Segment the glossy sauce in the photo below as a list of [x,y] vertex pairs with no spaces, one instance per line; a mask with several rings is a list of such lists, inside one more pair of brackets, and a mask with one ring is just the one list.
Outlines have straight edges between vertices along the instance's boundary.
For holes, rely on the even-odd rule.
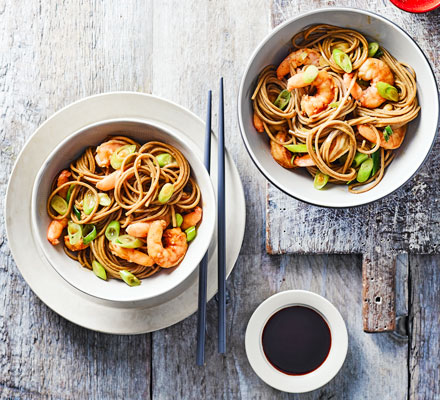
[[267,359],[278,370],[289,375],[303,375],[313,371],[323,364],[329,353],[331,345],[331,335],[329,327],[323,317],[317,312],[310,308],[302,306],[291,306],[282,309],[270,317],[263,330],[262,339],[263,349]]

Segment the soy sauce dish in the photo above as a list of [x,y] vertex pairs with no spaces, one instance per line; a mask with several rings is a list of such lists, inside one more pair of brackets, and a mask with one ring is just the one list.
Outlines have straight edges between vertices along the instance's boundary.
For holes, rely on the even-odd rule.
[[344,320],[337,309],[326,299],[312,292],[300,290],[289,290],[273,295],[262,303],[255,311],[249,321],[246,332],[245,343],[247,357],[256,374],[267,384],[281,391],[293,393],[300,393],[312,391],[324,385],[334,378],[343,365],[348,350],[348,336]]

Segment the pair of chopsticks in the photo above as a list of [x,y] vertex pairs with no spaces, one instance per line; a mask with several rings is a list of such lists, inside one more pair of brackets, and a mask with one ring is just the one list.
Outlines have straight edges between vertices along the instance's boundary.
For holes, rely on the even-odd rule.
[[[223,77],[220,81],[218,127],[218,232],[218,302],[219,306],[218,315],[218,352],[222,354],[226,352],[226,286],[225,282],[226,278],[225,247],[225,156],[224,133],[224,108]],[[208,250],[201,262],[199,270],[198,316],[197,335],[197,354],[196,361],[199,366],[204,364],[206,324],[207,284]],[[212,94],[209,90],[208,97],[205,138],[204,163],[209,174],[210,172],[211,136]]]

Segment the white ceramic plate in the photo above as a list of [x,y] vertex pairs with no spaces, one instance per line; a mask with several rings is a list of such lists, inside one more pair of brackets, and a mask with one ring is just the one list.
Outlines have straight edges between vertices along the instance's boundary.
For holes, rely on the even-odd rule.
[[[187,110],[171,102],[146,94],[127,92],[114,92],[90,97],[69,105],[55,114],[39,127],[25,145],[17,160],[11,175],[6,198],[6,228],[9,245],[20,272],[33,291],[46,305],[65,318],[77,324],[93,330],[117,334],[132,334],[143,333],[161,329],[176,323],[189,316],[197,310],[198,268],[174,291],[168,292],[168,297],[158,304],[147,301],[118,304],[91,297],[74,288],[61,277],[44,258],[41,249],[36,245],[31,228],[31,200],[32,188],[37,172],[50,153],[65,137],[87,126],[103,120],[123,118],[142,120],[161,126],[167,130],[178,130],[192,140],[197,147],[195,151],[201,160],[203,152],[204,122]],[[242,186],[237,170],[231,158],[226,156],[226,228],[228,232],[226,265],[228,276],[233,268],[241,247],[245,225],[245,200]],[[217,291],[217,250],[215,234],[209,250],[208,283],[208,297],[211,298]],[[214,136],[212,143],[212,167],[213,185],[216,189],[217,142]]]
[[[34,185],[32,199],[32,220],[35,238],[38,246],[42,249],[45,257],[59,274],[69,283],[86,294],[106,300],[118,302],[130,302],[150,300],[156,304],[168,296],[168,292],[177,288],[196,269],[212,240],[216,218],[216,201],[210,177],[199,157],[198,152],[193,152],[197,147],[191,139],[175,130],[165,130],[153,123],[130,119],[113,119],[99,122],[74,133],[61,142],[52,152],[39,171]],[[203,218],[199,227],[196,238],[192,241],[184,258],[177,268],[163,269],[149,278],[143,280],[140,286],[131,287],[118,279],[110,279],[106,281],[96,278],[90,270],[81,267],[79,263],[66,256],[62,245],[54,246],[47,241],[46,234],[50,221],[47,211],[47,201],[52,189],[52,183],[59,171],[65,168],[90,146],[101,144],[109,135],[118,135],[122,133],[142,144],[148,141],[159,141],[172,145],[182,152],[191,167],[191,175],[197,182],[202,194]]]
[[[338,372],[344,363],[348,348],[348,336],[344,320],[337,309],[326,299],[315,293],[302,290],[291,290],[278,293],[265,300],[254,312],[249,321],[246,332],[245,341],[246,353],[251,366],[260,378],[269,385],[284,392],[297,393],[308,392],[317,389],[330,381]],[[262,336],[264,327],[271,316],[281,309],[296,305],[301,305],[316,310],[326,321],[331,331],[331,344],[330,351],[324,363],[315,370],[305,375],[287,375],[274,368],[267,359],[264,353],[262,345]]]
[[[265,38],[251,56],[242,79],[239,92],[238,107],[240,130],[246,147],[253,161],[266,178],[281,190],[295,198],[315,205],[329,207],[352,207],[373,202],[388,195],[406,183],[418,170],[428,155],[436,136],[439,113],[439,104],[437,84],[432,70],[424,54],[410,36],[392,22],[376,14],[361,10],[335,7],[330,9],[320,9],[297,16],[280,25]],[[350,194],[345,185],[330,185],[321,191],[314,189],[313,181],[306,171],[295,171],[284,169],[275,162],[270,153],[267,135],[257,133],[252,123],[253,110],[250,98],[254,90],[259,72],[268,64],[279,64],[291,50],[291,38],[310,24],[325,23],[357,30],[374,39],[387,49],[394,57],[411,65],[417,73],[418,100],[422,109],[417,119],[411,122],[408,128],[405,139],[379,185],[367,192],[360,194]]]

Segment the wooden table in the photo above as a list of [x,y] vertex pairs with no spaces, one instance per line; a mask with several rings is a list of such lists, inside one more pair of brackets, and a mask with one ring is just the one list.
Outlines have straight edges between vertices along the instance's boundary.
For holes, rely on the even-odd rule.
[[[398,314],[409,315],[409,337],[399,337],[391,333],[370,335],[363,332],[361,317],[361,257],[356,255],[268,256],[265,247],[265,200],[266,182],[253,165],[244,149],[238,130],[236,107],[238,85],[246,62],[256,45],[280,20],[318,7],[338,5],[369,9],[386,16],[405,28],[416,40],[439,71],[440,45],[434,34],[440,25],[440,11],[417,15],[403,13],[386,0],[375,3],[366,0],[298,1],[270,0],[175,1],[131,0],[120,1],[52,0],[30,0],[26,2],[0,0],[0,100],[1,104],[0,237],[0,398],[47,398],[68,399],[91,398],[157,399],[188,398],[275,399],[436,399],[440,398],[440,256],[404,256],[397,260]],[[129,90],[151,93],[175,101],[204,117],[206,91],[211,87],[216,97],[219,75],[225,77],[227,145],[239,169],[246,193],[248,220],[244,244],[235,269],[228,283],[230,297],[228,313],[228,353],[224,357],[216,354],[216,305],[213,299],[208,306],[207,360],[204,368],[195,367],[195,315],[172,327],[152,334],[133,336],[115,336],[97,333],[79,327],[63,319],[46,307],[30,290],[16,268],[6,241],[4,223],[4,198],[8,177],[18,153],[35,128],[59,108],[86,96],[106,91]],[[339,308],[347,324],[350,344],[347,359],[341,373],[323,389],[308,394],[288,396],[265,385],[252,371],[244,352],[244,334],[248,319],[258,304],[273,293],[290,288],[309,289],[325,296]]]

